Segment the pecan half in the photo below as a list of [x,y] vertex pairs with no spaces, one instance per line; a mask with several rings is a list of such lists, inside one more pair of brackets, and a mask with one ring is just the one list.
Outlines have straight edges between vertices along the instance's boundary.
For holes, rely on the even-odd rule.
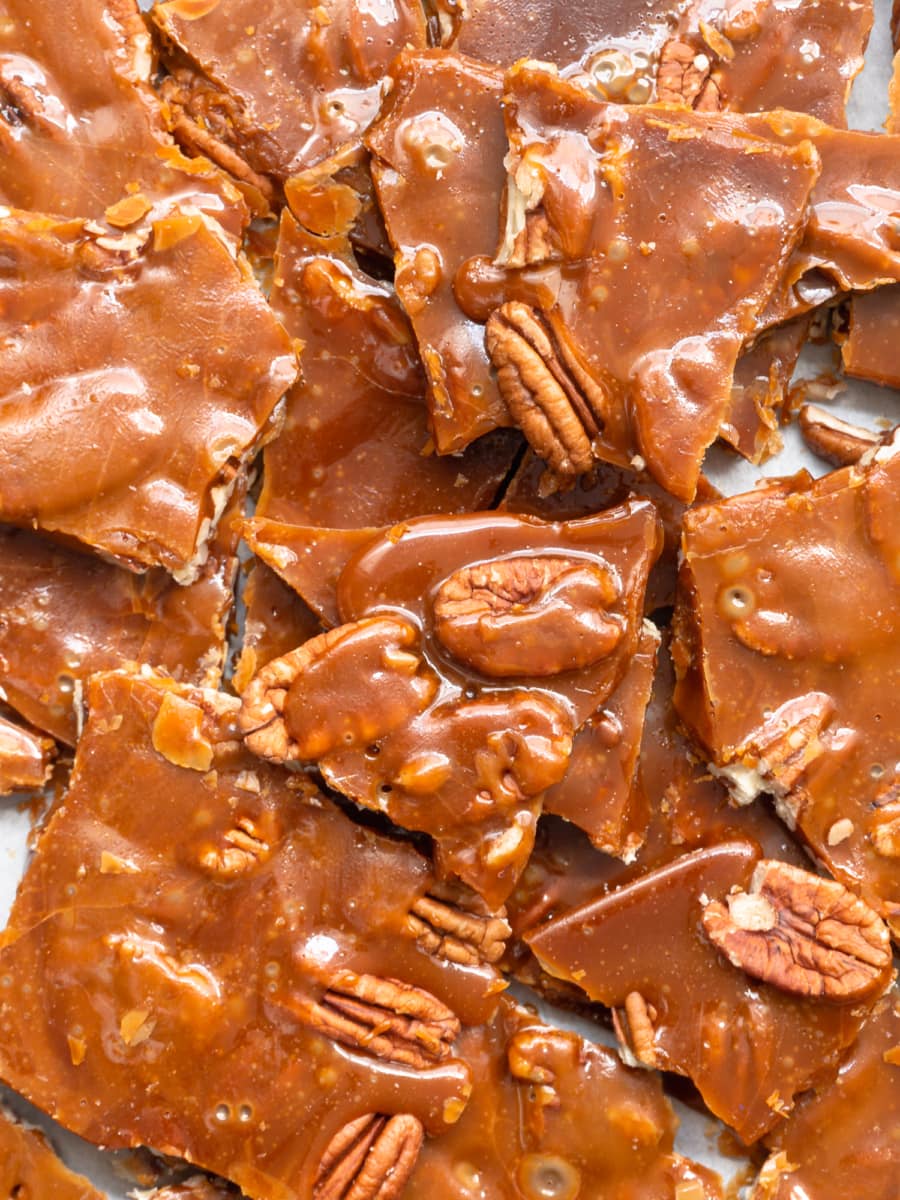
[[322,1158],[313,1191],[313,1200],[396,1200],[402,1193],[415,1165],[424,1137],[424,1130],[420,1121],[409,1113],[390,1117],[379,1114],[368,1114],[349,1123],[335,1135]]
[[882,444],[884,438],[864,428],[844,421],[816,405],[806,404],[800,410],[798,423],[802,435],[809,449],[819,457],[837,466],[853,465],[868,451]]
[[504,953],[507,939],[511,933],[504,909],[493,915],[482,899],[465,888],[451,884],[437,884],[432,893],[420,898],[413,904],[406,926],[415,936],[419,945],[425,952],[448,961],[464,965],[492,964],[498,962]]
[[463,567],[443,582],[438,590],[433,607],[436,635],[443,646],[458,660],[490,677],[546,676],[590,666],[611,654],[624,633],[624,619],[606,611],[622,591],[614,571],[600,562],[559,557],[530,557],[522,556]]
[[660,55],[656,84],[656,98],[659,102],[686,107],[705,112],[718,111],[720,107],[720,93],[718,85],[712,74],[712,61],[706,51],[678,38],[673,38],[664,45]]
[[558,335],[546,317],[524,303],[512,300],[493,312],[486,323],[485,342],[489,356],[497,374],[498,387],[516,424],[520,427],[535,451],[559,476],[583,475],[594,463],[592,443],[603,427],[607,400],[602,390],[583,368],[564,339]]
[[775,860],[762,860],[755,869],[748,892],[734,891],[725,901],[711,900],[704,908],[702,922],[709,939],[735,965],[751,976],[792,994],[844,1002],[872,998],[887,988],[892,976],[892,958],[888,930],[876,913],[839,883]]
[[387,1060],[424,1070],[449,1057],[452,1044],[460,1032],[460,1024],[454,1013],[429,992],[398,980],[342,970],[332,981],[321,1001],[315,1002],[297,996],[286,1000],[286,1006],[302,1021],[334,1041]]
[[369,745],[401,726],[426,708],[438,690],[437,678],[417,653],[419,636],[415,626],[400,617],[386,616],[368,618],[330,630],[266,665],[244,690],[240,722],[249,750],[277,763],[318,760],[334,750]]

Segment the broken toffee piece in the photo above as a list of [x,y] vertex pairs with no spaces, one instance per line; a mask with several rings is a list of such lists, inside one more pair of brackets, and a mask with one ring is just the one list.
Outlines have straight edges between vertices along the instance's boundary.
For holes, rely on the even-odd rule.
[[563,817],[588,833],[594,845],[607,854],[630,861],[644,842],[649,814],[636,792],[636,779],[644,720],[650,696],[660,638],[655,626],[645,621],[638,647],[623,678],[606,701],[588,718],[575,735],[568,767],[564,779],[549,788],[544,797],[543,811]]
[[778,426],[787,401],[790,383],[810,327],[810,316],[802,315],[792,320],[764,331],[750,346],[746,346],[737,361],[733,378],[729,411],[719,431],[719,437],[745,458],[754,463],[764,462],[781,448],[782,440]]
[[240,652],[232,680],[235,692],[240,695],[257,672],[267,664],[322,632],[321,622],[299,595],[262,561],[255,559],[249,565],[249,573],[242,596],[246,611]]
[[[524,63],[506,77],[505,112],[510,145],[506,221],[498,262],[510,266],[554,265],[560,282],[546,303],[510,298],[487,320],[486,343],[507,406],[533,446],[558,475],[581,475],[599,458],[624,466],[646,468],[669,492],[688,502],[695,495],[703,454],[727,418],[737,357],[782,273],[803,228],[809,195],[819,171],[816,151],[808,144],[787,148],[756,133],[750,118],[609,105],[556,77],[545,66]],[[681,170],[691,178],[684,188],[672,185]]]
[[479,1024],[491,1016],[502,981],[478,947],[491,921],[448,901],[436,885],[428,863],[410,847],[356,826],[304,781],[288,778],[243,751],[237,724],[238,702],[220,693],[183,687],[151,674],[95,674],[89,686],[87,726],[78,746],[71,788],[46,827],[17,898],[0,954],[0,1077],[79,1135],[112,1148],[144,1144],[163,1154],[180,1156],[231,1179],[256,1200],[292,1200],[329,1194],[323,1184],[356,1122],[373,1123],[382,1131],[350,1166],[350,1177],[376,1168],[400,1183],[425,1130],[437,1134],[459,1117],[472,1086],[469,1069],[452,1052],[461,1023]]
[[[502,902],[528,858],[542,792],[563,778],[572,748],[572,735],[596,712],[624,676],[638,643],[646,577],[657,550],[657,520],[649,502],[635,501],[591,518],[559,524],[495,513],[414,519],[367,538],[347,561],[352,542],[335,535],[337,614],[344,623],[265,668],[245,691],[242,724],[249,748],[277,762],[317,762],[330,785],[406,827],[433,834],[442,871],[457,874],[494,904]],[[327,531],[309,531],[311,541],[323,540],[327,559]],[[318,580],[315,556],[299,555]]]
[[848,5],[841,0],[820,0],[810,5],[787,0],[692,0],[680,21],[674,44],[693,50],[690,66],[700,80],[695,88],[712,87],[718,108],[741,112],[757,112],[785,109],[809,114],[838,127],[846,125],[845,108],[853,81],[863,65],[863,56],[873,21],[873,4],[868,0]]
[[484,1196],[496,1200],[572,1200],[627,1196],[635,1200],[687,1197],[693,1200],[717,1200],[722,1195],[714,1174],[674,1153],[673,1142],[677,1123],[657,1077],[625,1067],[613,1051],[541,1022],[534,1014],[504,1000],[490,1023],[463,1033],[458,1046],[473,1071],[474,1089],[466,1110],[450,1131],[426,1142],[403,1196],[458,1200]]
[[760,1174],[751,1200],[893,1200],[900,1185],[900,1145],[896,1134],[900,1124],[900,997],[895,989],[878,1004],[842,1064],[835,1081],[800,1098],[793,1113],[766,1141],[772,1152]]
[[92,673],[140,663],[157,666],[183,682],[216,688],[223,674],[227,622],[233,606],[239,532],[231,524],[244,498],[237,494],[223,516],[198,579],[188,586],[177,585],[165,571],[156,567],[140,575],[25,530],[0,526],[0,658],[3,664],[2,687],[10,705],[35,725],[69,746],[77,742],[84,684]]
[[501,104],[503,77],[497,68],[439,50],[419,54],[403,53],[391,69],[392,88],[378,119],[365,140],[373,155],[372,170],[378,197],[395,255],[397,295],[410,318],[427,378],[431,426],[439,454],[460,451],[480,435],[511,422],[498,389],[484,345],[484,318],[472,319],[460,297],[468,263],[479,256],[492,256],[496,246],[500,205],[505,182],[503,162],[507,147]]
[[0,1196],[15,1200],[104,1200],[102,1194],[93,1187],[89,1180],[71,1171],[57,1156],[41,1132],[18,1121],[12,1113],[0,1105]]
[[347,143],[357,142],[378,111],[383,92],[383,78],[392,59],[407,44],[422,48],[426,43],[424,9],[414,0],[390,0],[374,8],[356,0],[328,0],[323,4],[291,0],[159,0],[149,14],[162,39],[162,53],[171,74],[160,85],[174,134],[189,149],[209,156],[234,175],[255,185],[270,202],[277,199],[286,179],[323,160]]
[[54,741],[17,722],[7,719],[0,706],[0,796],[21,790],[34,790],[42,788],[49,780],[57,750]]
[[[0,369],[0,519],[74,540],[137,571],[161,565],[183,584],[197,579],[208,551],[208,544],[240,469],[276,430],[279,400],[297,375],[293,347],[243,266],[231,256],[219,233],[198,214],[176,213],[155,222],[148,235],[105,236],[88,223],[15,213],[0,220],[0,343],[8,349]],[[62,452],[69,466],[63,473],[58,468]]]
[[[747,842],[727,842],[688,854],[540,927],[525,938],[545,969],[579,985],[590,997],[614,1008],[620,1042],[639,1063],[690,1076],[709,1108],[749,1143],[763,1135],[791,1108],[795,1094],[827,1078],[862,1025],[867,1009],[890,984],[893,972],[887,929],[875,914],[840,885],[779,862],[760,860],[759,849]],[[756,919],[743,895],[771,878],[776,878],[772,925]],[[717,951],[723,907],[731,913],[727,957]],[[823,1000],[824,978],[844,981],[847,987]],[[823,887],[837,890],[842,899],[818,909]]]
[[489,507],[521,444],[513,431],[492,433],[461,456],[438,457],[429,446],[424,374],[408,321],[391,289],[365,275],[358,267],[346,236],[316,237],[302,229],[289,212],[282,215],[270,303],[289,334],[303,343],[303,376],[287,396],[284,430],[264,451],[264,482],[256,516],[294,524],[330,527],[376,526],[427,512],[465,512]]
[[813,481],[803,473],[792,480],[770,481],[756,491],[697,508],[686,514],[680,596],[675,616],[674,652],[679,678],[674,700],[684,722],[742,803],[762,792],[773,793],[782,816],[834,875],[878,909],[896,932],[900,929],[900,888],[896,863],[900,854],[900,803],[897,796],[900,653],[896,512],[900,465],[896,439],[868,455],[860,463]]
[[149,34],[135,0],[74,0],[66,6],[64,22],[54,0],[0,0],[0,202],[20,209],[105,221],[113,228],[127,227],[181,204],[194,206],[214,218],[238,241],[249,215],[238,191],[211,162],[184,158],[165,128],[160,106],[149,85],[154,63]]
[[748,118],[752,129],[794,147],[811,141],[819,155],[822,170],[813,190],[805,229],[785,268],[785,274],[759,321],[769,326],[807,311],[847,290],[867,291],[900,280],[900,248],[894,215],[900,207],[900,137],[876,133],[836,129],[797,113],[779,112]]

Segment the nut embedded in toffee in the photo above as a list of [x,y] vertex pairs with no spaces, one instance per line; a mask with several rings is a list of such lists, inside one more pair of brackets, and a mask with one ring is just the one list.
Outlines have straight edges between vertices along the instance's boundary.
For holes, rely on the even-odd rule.
[[175,136],[192,150],[208,155],[236,176],[257,186],[270,200],[277,199],[280,186],[290,176],[325,159],[346,143],[358,141],[380,107],[385,73],[392,59],[407,44],[422,48],[427,43],[423,7],[414,0],[391,0],[374,8],[355,0],[329,0],[325,5],[298,0],[213,0],[198,7],[189,0],[159,0],[151,10],[151,18],[162,39],[162,53],[171,73],[160,85]]
[[624,1067],[614,1053],[567,1030],[552,1028],[524,1009],[504,1000],[490,1023],[464,1032],[458,1045],[473,1068],[474,1088],[467,1110],[447,1133],[425,1142],[405,1196],[489,1197],[493,1200],[579,1200],[618,1196],[641,1200],[686,1196],[694,1200],[720,1200],[719,1180],[710,1172],[673,1152],[676,1122],[657,1078]]
[[[311,553],[297,553],[298,571],[321,591],[333,569],[337,603],[329,606],[344,624],[267,667],[244,693],[243,726],[253,748],[280,761],[305,757],[302,747],[329,728],[328,746],[313,754],[330,785],[406,827],[434,835],[442,869],[458,875],[496,905],[502,902],[528,858],[541,794],[563,778],[572,748],[572,734],[599,708],[620,681],[638,644],[646,576],[656,551],[657,521],[648,502],[636,501],[585,520],[553,524],[504,514],[419,518],[380,534],[298,529]],[[345,654],[374,619],[384,629],[401,622],[408,631],[397,687],[419,687],[425,678],[439,680],[439,691],[411,707],[406,723],[378,732],[385,699],[362,680],[357,667],[339,668],[337,647]],[[327,671],[328,649],[337,674],[325,690],[334,713],[319,719],[318,684],[304,673],[307,658],[321,654]],[[469,594],[489,582],[488,638],[477,638],[468,623]],[[541,629],[546,601],[559,609],[550,641]],[[335,731],[347,715],[361,726],[342,746]],[[335,565],[323,571],[333,544]],[[288,712],[289,685],[296,700]],[[492,608],[499,595],[502,613]]]
[[[581,987],[591,997],[615,1008],[620,1042],[640,1063],[689,1075],[710,1109],[749,1143],[769,1131],[791,1106],[795,1095],[827,1078],[857,1034],[877,995],[865,1001],[837,1003],[814,998],[812,987],[802,997],[754,979],[721,956],[703,932],[702,915],[710,900],[723,900],[734,889],[747,889],[760,858],[758,846],[733,840],[697,850],[550,921],[525,938],[546,970]],[[882,990],[890,984],[890,957],[878,976]],[[820,970],[831,972],[831,964],[823,959]]]
[[895,860],[884,854],[880,814],[898,777],[898,682],[900,678],[897,533],[895,525],[900,459],[896,437],[854,465],[812,481],[804,473],[792,480],[770,481],[755,491],[695,509],[685,516],[681,589],[675,616],[674,652],[680,678],[674,699],[684,722],[742,803],[762,792],[774,793],[781,813],[831,872],[881,913],[896,932],[900,899]]
[[488,344],[504,397],[539,455],[571,474],[584,470],[588,457],[647,470],[682,501],[694,498],[703,454],[727,418],[736,359],[756,318],[766,304],[803,229],[810,191],[819,173],[818,157],[810,144],[784,147],[753,118],[606,104],[554,75],[544,64],[520,63],[507,74],[504,104],[509,142],[506,219],[497,262],[511,267],[544,265],[558,281],[538,302],[517,298],[515,276],[507,279],[507,301],[488,321]]
[[165,127],[162,111],[149,83],[155,64],[147,29],[135,0],[71,0],[62,21],[55,0],[0,0],[0,203],[21,209],[93,220],[121,228],[159,216],[179,205],[195,207],[217,221],[237,243],[249,218],[239,192],[211,162],[182,156]]
[[[89,720],[78,747],[71,789],[48,823],[18,896],[0,955],[0,1076],[81,1136],[112,1147],[144,1144],[219,1172],[259,1200],[298,1200],[311,1194],[329,1147],[347,1125],[371,1114],[411,1117],[434,1135],[462,1111],[470,1088],[470,1072],[450,1049],[457,1023],[486,1021],[496,1004],[498,973],[482,959],[461,964],[429,951],[410,924],[411,911],[436,885],[428,863],[411,848],[355,825],[300,779],[293,780],[242,750],[237,727],[238,702],[219,693],[185,688],[150,673],[95,675],[89,687]],[[247,849],[248,841],[266,850],[248,852],[240,871],[209,870],[217,855]],[[103,1106],[81,1104],[85,1093],[104,1098]],[[204,746],[208,770],[195,760]]]

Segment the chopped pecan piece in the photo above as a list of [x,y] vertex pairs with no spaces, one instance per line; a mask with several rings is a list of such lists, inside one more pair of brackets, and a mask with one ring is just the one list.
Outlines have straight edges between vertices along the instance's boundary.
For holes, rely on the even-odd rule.
[[455,963],[470,965],[498,962],[503,955],[511,931],[504,908],[494,915],[476,895],[461,887],[445,884],[439,895],[435,891],[420,898],[413,906],[407,923],[410,931],[414,933],[420,946],[428,953]]
[[609,567],[597,561],[541,556],[522,556],[459,568],[440,586],[434,604],[435,630],[440,643],[460,661],[491,677],[552,675],[592,665],[613,652],[624,632],[624,620],[605,611],[619,597],[621,585]]
[[[713,768],[713,773],[721,777],[728,787],[736,804],[747,804],[764,792],[771,792],[779,800],[790,798],[809,766],[826,751],[821,736],[833,715],[833,701],[823,693],[812,693],[785,704],[767,718],[763,726],[736,751],[732,762],[721,768]],[[786,816],[787,824],[793,824]]]
[[712,63],[708,54],[685,41],[673,37],[662,49],[658,69],[656,87],[656,97],[659,102],[687,107],[700,111],[717,111],[720,107],[720,93],[718,85],[712,74]]
[[333,1138],[323,1157],[313,1191],[313,1200],[393,1200],[401,1195],[415,1165],[424,1137],[424,1130],[420,1121],[408,1113],[390,1117],[380,1114],[369,1114],[349,1123]]
[[837,466],[848,466],[857,462],[866,452],[883,443],[881,437],[862,427],[846,422],[816,405],[805,404],[800,411],[798,424],[806,445],[819,457]]
[[525,303],[510,301],[492,313],[486,324],[485,341],[491,361],[496,370],[499,388],[513,418],[537,453],[546,460],[551,470],[562,476],[584,474],[594,463],[592,441],[602,429],[606,400],[601,388],[585,372],[563,338],[559,337],[547,318]]
[[222,879],[229,879],[242,875],[268,860],[271,854],[271,844],[262,837],[254,821],[247,817],[240,817],[234,827],[223,835],[224,846],[211,845],[204,849],[199,857],[200,864],[209,874]]
[[900,859],[900,781],[895,780],[887,784],[879,793],[873,802],[874,811],[870,820],[869,836],[876,853],[883,858]]
[[274,762],[314,761],[335,750],[368,745],[399,727],[426,708],[438,690],[436,678],[417,653],[418,632],[411,623],[399,617],[371,617],[327,631],[265,667],[244,691],[241,721],[247,746],[255,753]]
[[845,1002],[870,998],[886,988],[891,978],[892,959],[888,930],[877,914],[840,884],[775,860],[763,860],[755,869],[748,891],[736,890],[725,901],[711,900],[704,908],[702,922],[709,939],[735,965],[748,974],[791,993]]
[[621,1048],[625,1051],[629,1051],[636,1061],[631,1065],[640,1065],[652,1068],[659,1067],[660,1063],[654,1042],[654,1029],[653,1022],[656,1017],[656,1011],[639,992],[633,991],[626,996],[623,1009],[613,1009],[613,1025]]
[[460,1022],[449,1008],[427,991],[398,980],[342,971],[334,979],[319,1003],[292,997],[285,1003],[304,1023],[340,1043],[369,1053],[377,1057],[423,1070],[449,1057],[452,1044],[460,1032]]

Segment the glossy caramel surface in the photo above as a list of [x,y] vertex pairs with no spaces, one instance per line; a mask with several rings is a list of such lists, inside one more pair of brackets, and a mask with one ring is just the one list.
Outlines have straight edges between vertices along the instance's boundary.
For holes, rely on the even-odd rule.
[[56,750],[54,741],[15,721],[10,720],[0,713],[0,795],[43,787],[48,780]]
[[339,528],[382,525],[426,512],[463,512],[489,507],[521,444],[516,433],[498,433],[481,440],[462,456],[442,457],[435,454],[428,430],[424,374],[409,323],[391,288],[365,275],[356,264],[348,239],[339,235],[326,238],[309,235],[287,211],[282,217],[271,298],[272,308],[290,335],[303,343],[303,379],[289,392],[284,430],[264,452],[264,484],[256,516],[289,523]]
[[753,1200],[892,1200],[900,1186],[900,998],[896,989],[883,999],[842,1063],[835,1082],[800,1099],[794,1113],[768,1140],[773,1154],[753,1194]]
[[227,619],[232,609],[238,532],[231,525],[239,500],[225,512],[198,581],[180,587],[162,568],[154,568],[139,576],[87,553],[58,545],[25,530],[0,526],[0,657],[3,689],[9,703],[30,721],[70,746],[77,742],[83,690],[91,674],[135,662],[159,666],[181,680],[205,686],[217,686],[222,677]]
[[[139,219],[152,211],[158,216],[179,203],[194,205],[217,220],[238,239],[249,215],[235,187],[207,161],[185,159],[166,130],[160,105],[149,84],[155,65],[150,39],[135,0],[75,0],[66,6],[64,22],[53,0],[1,0],[0,17],[0,202],[17,208],[102,221],[107,210],[125,200]],[[113,216],[113,226],[124,220],[121,207]]]
[[[181,89],[170,94],[170,100],[200,126],[212,131],[211,150],[216,153],[215,140],[259,174],[280,182],[323,159],[348,141],[358,140],[379,109],[383,79],[391,60],[406,44],[425,45],[425,21],[422,7],[407,0],[393,0],[374,6],[355,0],[330,0],[318,5],[298,0],[164,0],[155,4],[150,16],[163,38],[164,54],[177,76],[182,61],[190,65]],[[218,154],[227,164],[230,156]]]
[[752,979],[721,956],[705,938],[699,917],[707,898],[725,897],[733,887],[746,887],[760,851],[748,842],[724,842],[686,855],[540,927],[525,939],[546,969],[580,986],[591,998],[622,1011],[635,995],[650,1009],[651,1030],[648,1047],[632,1041],[632,1049],[653,1058],[656,1066],[690,1076],[709,1108],[749,1143],[769,1131],[792,1105],[795,1094],[826,1077],[859,1032],[866,1010],[793,996]]
[[745,771],[751,778],[748,800],[755,790],[775,791],[787,817],[828,870],[869,899],[895,927],[899,902],[897,852],[891,839],[898,763],[898,646],[898,565],[895,520],[900,459],[894,445],[882,448],[870,465],[837,470],[815,482],[802,475],[714,505],[701,506],[686,516],[681,596],[676,614],[677,707],[682,718],[714,763],[730,767],[739,787]]
[[[75,1132],[112,1148],[143,1144],[218,1171],[261,1200],[308,1197],[323,1150],[347,1122],[367,1113],[411,1113],[435,1134],[458,1114],[470,1088],[470,1071],[448,1045],[416,1067],[407,1065],[379,1042],[339,1043],[321,1022],[334,989],[387,974],[469,1023],[481,1022],[493,1011],[496,974],[490,967],[454,965],[421,949],[409,924],[410,909],[433,885],[430,867],[416,851],[356,826],[299,780],[293,789],[284,775],[244,753],[236,736],[236,701],[152,676],[95,675],[88,695],[89,720],[77,752],[72,786],[41,837],[33,865],[17,900],[0,952],[0,1075]],[[45,983],[39,991],[30,985],[37,972]],[[397,1054],[410,1044],[399,1035]]]
[[157,221],[147,235],[109,237],[95,233],[82,221],[61,222],[17,212],[0,219],[0,343],[5,349],[0,374],[0,519],[68,537],[137,571],[161,565],[185,583],[197,577],[208,538],[241,463],[269,436],[276,405],[297,374],[293,347],[245,271],[199,214],[175,214]]
[[678,1184],[698,1180],[697,1200],[717,1200],[721,1193],[716,1176],[674,1153],[675,1118],[656,1078],[623,1066],[615,1053],[567,1031],[552,1028],[527,1011],[504,1000],[491,1023],[463,1034],[460,1045],[476,1081],[467,1109],[449,1133],[425,1144],[403,1196],[407,1200],[541,1200],[551,1197],[601,1197],[605,1200],[674,1200]]
[[395,257],[397,296],[409,315],[427,376],[432,430],[439,453],[461,450],[479,436],[510,421],[493,376],[485,347],[483,321],[472,320],[457,301],[457,281],[467,262],[477,256],[492,256],[497,242],[500,202],[505,180],[503,163],[506,147],[501,100],[504,78],[498,69],[463,57],[437,52],[402,55],[391,69],[393,88],[379,118],[365,139],[373,155],[372,172]]
[[[689,501],[695,494],[703,454],[728,414],[735,361],[802,231],[808,197],[820,169],[811,145],[785,149],[772,138],[754,137],[754,127],[741,118],[604,104],[538,65],[520,64],[505,79],[505,113],[511,152],[507,162],[514,189],[507,198],[508,226],[500,254],[558,264],[559,286],[551,301],[539,305],[555,339],[589,377],[600,396],[593,404],[600,431],[592,440],[593,455],[620,465],[644,467],[674,496]],[[520,223],[515,205],[527,181],[526,219]],[[671,182],[683,171],[693,182],[682,194]],[[532,224],[540,230],[538,244],[521,250],[520,237],[531,239]]]

